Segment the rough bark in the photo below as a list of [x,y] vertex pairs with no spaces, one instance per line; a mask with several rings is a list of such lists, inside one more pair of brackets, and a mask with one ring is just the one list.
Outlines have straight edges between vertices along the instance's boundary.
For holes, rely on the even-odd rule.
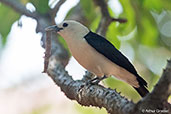
[[[87,80],[86,79],[82,80],[73,80],[71,76],[65,71],[63,66],[60,65],[60,63],[54,61],[50,61],[49,68],[47,71],[48,74],[53,80],[61,89],[69,99],[74,100],[75,100],[80,104],[84,106],[95,106],[100,108],[102,107],[106,108],[107,111],[112,114],[120,114],[124,113],[125,114],[129,114],[130,110],[133,108],[130,108],[135,106],[135,104],[133,102],[129,101],[114,90],[107,88],[104,87],[100,85],[96,85],[86,84]],[[86,75],[88,75],[87,73]]]
[[65,71],[63,66],[62,66],[56,61],[51,61],[49,65],[48,74],[53,80],[61,89],[69,99],[74,100],[75,100],[80,104],[84,106],[95,106],[100,108],[103,107],[111,114],[156,114],[154,113],[163,114],[167,114],[171,113],[171,106],[167,101],[168,98],[171,93],[171,60],[169,60],[166,69],[164,70],[161,78],[154,88],[152,92],[142,99],[137,103],[136,104],[128,100],[122,96],[114,90],[107,88],[104,87],[100,85],[86,85],[86,83],[87,79],[79,80],[73,80],[71,76]]

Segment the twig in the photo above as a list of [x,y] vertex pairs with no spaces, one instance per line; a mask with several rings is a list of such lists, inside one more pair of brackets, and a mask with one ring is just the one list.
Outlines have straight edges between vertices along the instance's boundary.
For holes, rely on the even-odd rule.
[[49,59],[51,55],[51,31],[47,31],[46,29],[46,44],[45,51],[44,64],[44,69],[43,73],[46,73],[47,71],[48,66],[49,62]]
[[97,33],[102,35],[103,36],[107,35],[106,34],[107,29],[110,24],[114,21],[121,22],[119,23],[124,23],[128,21],[125,19],[117,18],[119,19],[111,17],[108,10],[106,2],[103,0],[93,0],[96,5],[99,6],[102,14],[102,17],[99,25],[97,30],[96,31]]
[[106,0],[94,0],[94,3],[98,6],[99,6],[103,17],[110,18],[112,22],[113,21],[117,21],[123,23],[127,22],[127,20],[126,19],[118,18],[112,18],[109,13],[106,2],[104,1]]
[[123,19],[119,18],[118,19],[114,18],[112,18],[112,21],[117,21],[121,23],[123,23],[127,22],[127,19]]
[[66,0],[60,0],[51,11],[52,12],[55,14],[57,13],[60,7]]
[[26,9],[26,7],[17,1],[15,0],[0,0],[0,2],[1,2],[11,7],[15,10],[17,11],[15,12],[17,12],[24,15],[37,19],[38,18],[38,14],[35,12],[30,12],[30,11]]
[[[51,18],[54,19],[56,15],[56,14],[59,10],[59,9],[61,6],[66,0],[60,0],[55,6],[51,11],[50,9]],[[55,24],[55,23],[54,22],[54,24]]]

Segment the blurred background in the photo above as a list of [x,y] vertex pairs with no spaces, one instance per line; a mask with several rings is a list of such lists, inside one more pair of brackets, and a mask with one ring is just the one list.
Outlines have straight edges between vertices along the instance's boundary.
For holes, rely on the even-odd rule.
[[[46,74],[42,74],[43,68],[43,62],[44,50],[41,46],[41,42],[42,32],[36,32],[37,22],[35,19],[21,14],[13,9],[13,7],[4,2],[11,2],[12,0],[0,0],[0,114],[60,114],[58,113],[67,114],[107,114],[106,110],[93,107],[82,107],[75,101],[69,100]],[[148,89],[151,91],[159,79],[166,65],[167,59],[171,58],[171,0],[105,0],[108,6],[108,10],[111,16],[117,18],[124,18],[128,20],[127,23],[123,23],[113,22],[109,27],[106,34],[107,39],[113,43],[116,47],[123,52],[135,66],[139,73],[148,83]],[[55,18],[55,23],[57,24],[61,22],[65,19],[76,18],[81,15],[82,19],[81,21],[93,31],[97,31],[96,30],[102,17],[99,7],[94,4],[93,0],[64,0],[63,4],[60,6]],[[39,12],[40,14],[44,14],[54,7],[61,0],[13,0],[23,5],[31,12]],[[136,91],[127,84],[112,77],[100,83],[106,86],[115,89],[127,98],[136,102],[141,98],[136,92]],[[85,69],[78,64],[72,56],[66,69],[74,79],[81,79],[83,74],[85,73]],[[66,47],[66,45],[63,39],[59,38],[61,43]],[[171,103],[171,97],[167,100]]]

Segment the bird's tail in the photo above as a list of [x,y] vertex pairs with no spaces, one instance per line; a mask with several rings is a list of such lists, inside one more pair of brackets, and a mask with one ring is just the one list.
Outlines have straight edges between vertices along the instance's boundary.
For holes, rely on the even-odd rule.
[[149,92],[146,88],[147,87],[141,86],[139,88],[135,88],[134,86],[134,88],[140,95],[142,97],[146,96]]
[[147,82],[141,77],[137,74],[137,79],[139,83],[140,87],[136,88],[134,86],[134,88],[140,95],[142,97],[146,96],[149,92],[146,87],[147,87]]

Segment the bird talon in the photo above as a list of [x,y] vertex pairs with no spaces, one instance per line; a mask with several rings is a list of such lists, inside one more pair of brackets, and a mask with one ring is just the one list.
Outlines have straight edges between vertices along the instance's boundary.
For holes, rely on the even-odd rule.
[[98,85],[100,81],[101,81],[107,77],[105,76],[101,77],[102,78],[97,77],[95,78],[87,81],[86,84],[87,85],[91,85],[89,84],[94,85]]
[[86,85],[99,85],[97,84],[101,81],[95,80],[90,80],[86,82]]

